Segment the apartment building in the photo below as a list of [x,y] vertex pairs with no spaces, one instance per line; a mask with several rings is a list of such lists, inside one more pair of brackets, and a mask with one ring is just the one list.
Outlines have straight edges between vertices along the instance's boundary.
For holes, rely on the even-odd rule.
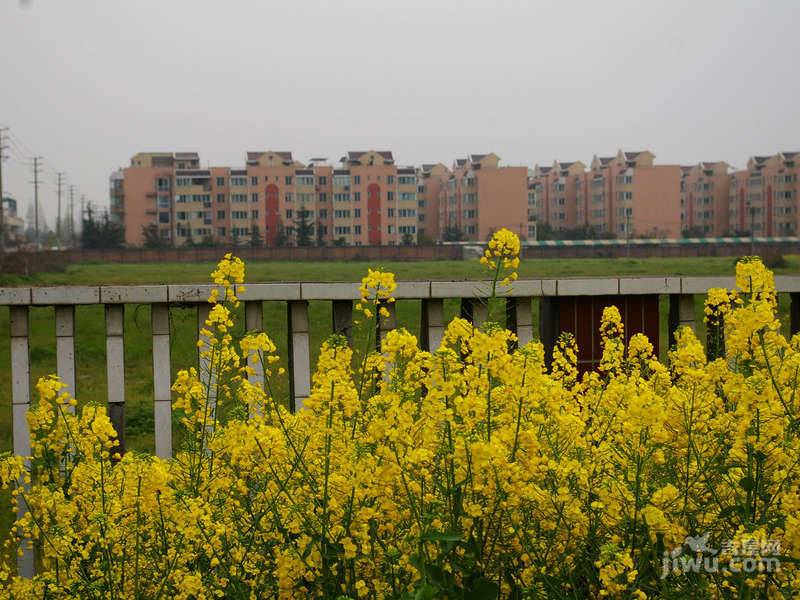
[[771,156],[754,156],[749,159],[745,169],[732,173],[729,178],[729,200],[727,213],[730,232],[734,234],[764,236],[795,236],[800,230],[798,207],[800,164],[800,152],[780,152]]
[[439,239],[441,234],[440,223],[440,200],[445,193],[450,174],[450,170],[442,163],[424,164],[417,169],[418,223],[417,233],[419,242],[431,242]]
[[619,238],[638,237],[681,237],[680,197],[681,168],[677,165],[654,165],[655,156],[651,151],[624,152],[620,150],[614,157],[594,157],[586,181],[587,197],[584,211],[586,224],[600,233],[611,234]]
[[333,171],[333,229],[332,238],[334,242],[349,245],[392,245],[417,243],[418,208],[417,191],[417,173],[415,167],[398,167],[390,151],[350,151],[340,159],[341,167]]
[[536,165],[530,175],[528,189],[529,232],[545,225],[556,231],[562,230],[593,229],[596,234],[623,238],[631,236],[676,237],[680,235],[681,225],[680,196],[681,168],[675,165],[654,165],[654,154],[648,151],[626,152],[620,150],[616,155],[604,157],[595,156],[588,169],[581,161],[564,162],[555,160],[551,167]]
[[529,204],[529,208],[535,208],[536,221],[538,225],[548,225],[556,230],[573,229],[583,224],[584,215],[585,177],[586,166],[581,161],[567,162],[554,161],[553,165],[549,167],[543,167],[536,165],[533,170],[532,178],[529,184],[529,189],[533,195]]
[[416,167],[397,167],[390,151],[349,152],[342,158],[340,167],[335,168],[319,157],[305,163],[294,159],[290,151],[248,151],[244,167],[201,167],[198,153],[139,153],[132,158],[130,167],[111,177],[111,209],[125,226],[127,245],[136,246],[148,243],[148,236],[173,245],[202,242],[264,245],[309,244],[405,244],[417,242],[419,189]]
[[456,159],[439,207],[439,225],[442,236],[455,235],[471,241],[485,241],[496,230],[505,227],[519,234],[525,240],[528,234],[528,212],[527,208],[528,186],[526,167],[499,166],[500,157],[493,153],[485,154],[471,154],[465,159]]
[[694,237],[725,236],[729,229],[728,209],[730,180],[728,163],[720,161],[715,162],[703,162],[693,165],[681,167],[681,231],[683,235]]

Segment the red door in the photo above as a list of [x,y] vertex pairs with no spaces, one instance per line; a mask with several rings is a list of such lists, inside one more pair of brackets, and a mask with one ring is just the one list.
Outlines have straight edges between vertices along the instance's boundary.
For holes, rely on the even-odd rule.
[[267,246],[271,247],[276,245],[280,226],[279,190],[275,184],[269,184],[266,188],[265,234],[264,236]]
[[558,309],[559,330],[574,334],[578,347],[578,367],[581,372],[596,368],[602,357],[602,348],[599,330],[603,309],[607,306],[615,306],[619,309],[625,329],[625,342],[627,343],[633,334],[642,333],[647,336],[654,349],[654,353],[658,356],[660,327],[659,312],[659,295],[633,295],[631,296],[588,296],[559,298]]
[[367,208],[368,242],[371,245],[381,245],[381,238],[380,187],[377,183],[373,183],[368,186],[367,195]]

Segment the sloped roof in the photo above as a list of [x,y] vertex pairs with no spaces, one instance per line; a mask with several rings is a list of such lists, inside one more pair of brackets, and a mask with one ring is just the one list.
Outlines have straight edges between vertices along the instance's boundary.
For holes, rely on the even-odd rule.
[[[348,151],[346,156],[346,160],[351,161],[355,161],[359,160],[362,156],[368,153],[370,151]],[[394,161],[393,155],[391,151],[374,151],[386,160]]]

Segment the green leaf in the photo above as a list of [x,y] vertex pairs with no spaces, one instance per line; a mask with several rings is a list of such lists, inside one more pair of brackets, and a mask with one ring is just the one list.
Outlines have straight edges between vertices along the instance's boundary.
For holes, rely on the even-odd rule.
[[751,477],[744,477],[739,482],[740,486],[746,491],[752,491],[755,487],[755,480]]
[[463,541],[462,533],[456,532],[429,532],[420,537],[421,541],[445,541],[456,542]]
[[464,599],[467,600],[496,600],[499,596],[499,586],[495,582],[490,580],[485,577],[480,577],[472,582],[465,592]]
[[414,600],[433,600],[436,596],[438,589],[424,582],[417,590],[414,596]]

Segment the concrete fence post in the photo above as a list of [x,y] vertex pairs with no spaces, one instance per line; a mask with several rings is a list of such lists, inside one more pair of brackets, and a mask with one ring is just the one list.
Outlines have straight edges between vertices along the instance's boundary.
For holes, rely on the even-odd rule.
[[105,308],[106,341],[107,382],[108,396],[107,400],[109,418],[117,433],[118,443],[117,451],[121,454],[125,452],[125,381],[124,358],[124,304],[107,304]]
[[[75,346],[74,342],[75,328],[75,305],[57,305],[55,309],[57,372],[59,379],[67,385],[66,389],[73,397],[77,397],[75,363]],[[67,410],[74,412],[74,406],[65,406]]]
[[[11,369],[12,383],[12,406],[13,450],[15,455],[27,457],[31,455],[30,435],[27,419],[27,414],[30,407],[30,363],[29,340],[29,306],[10,306]],[[20,539],[22,554],[17,557],[18,574],[22,577],[31,578],[34,574],[34,555],[29,539]],[[26,512],[26,505],[24,499],[20,497],[17,518],[21,517]],[[28,486],[21,480],[18,484],[26,490]],[[26,469],[30,469],[30,460],[25,460]]]
[[169,306],[165,303],[157,303],[152,305],[151,312],[151,319],[153,355],[154,410],[155,432],[155,447],[156,455],[164,459],[172,457],[172,426],[171,393],[170,335],[169,322]]
[[517,344],[520,347],[524,346],[533,340],[532,301],[530,297],[513,297],[506,299],[506,322],[507,328],[516,334],[518,339]]
[[332,300],[332,328],[334,334],[342,335],[347,338],[348,344],[352,344],[353,310],[353,304],[352,300]]
[[668,324],[670,337],[674,336],[674,333],[681,327],[689,327],[696,332],[694,301],[694,294],[674,294],[669,296],[669,305]]
[[291,410],[296,411],[302,409],[305,399],[310,395],[311,387],[311,373],[310,354],[308,301],[302,300],[288,302],[287,310],[288,316],[289,334],[288,338],[289,346],[288,356],[289,360]]
[[444,304],[442,299],[424,299],[421,303],[421,330],[422,348],[427,351],[434,352],[438,350],[442,342],[444,330]]

